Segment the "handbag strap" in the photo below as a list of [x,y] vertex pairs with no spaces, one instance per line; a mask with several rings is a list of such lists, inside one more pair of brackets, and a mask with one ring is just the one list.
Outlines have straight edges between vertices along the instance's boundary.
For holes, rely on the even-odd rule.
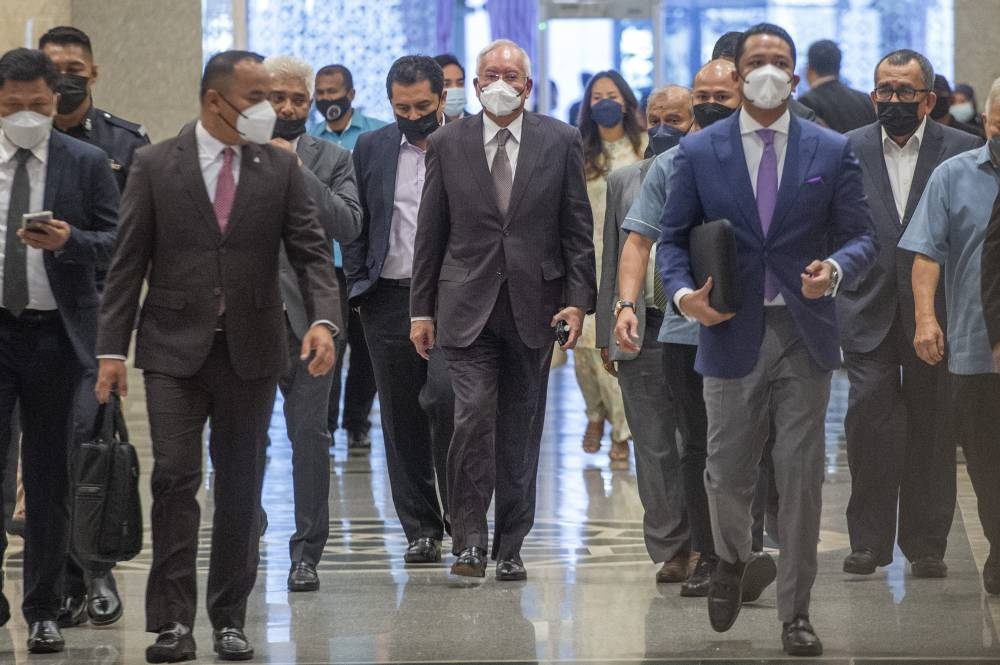
[[116,392],[111,392],[107,403],[99,405],[95,420],[93,439],[108,441],[116,440],[123,441],[128,441],[128,431],[121,408],[120,398]]

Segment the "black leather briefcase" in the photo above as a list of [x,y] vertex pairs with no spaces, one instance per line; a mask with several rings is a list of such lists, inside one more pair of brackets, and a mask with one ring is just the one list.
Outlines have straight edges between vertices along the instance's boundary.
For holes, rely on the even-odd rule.
[[100,406],[96,419],[93,438],[79,445],[72,455],[70,470],[72,478],[72,541],[75,552],[83,560],[112,563],[132,559],[141,551],[143,536],[142,514],[139,492],[139,463],[135,448],[127,441],[128,435],[118,396],[113,393],[108,403]]
[[692,228],[689,239],[689,252],[691,271],[697,287],[701,289],[710,275],[713,279],[713,286],[709,296],[710,304],[714,309],[722,313],[736,312],[740,305],[740,293],[737,250],[735,232],[729,220],[721,219],[703,223]]

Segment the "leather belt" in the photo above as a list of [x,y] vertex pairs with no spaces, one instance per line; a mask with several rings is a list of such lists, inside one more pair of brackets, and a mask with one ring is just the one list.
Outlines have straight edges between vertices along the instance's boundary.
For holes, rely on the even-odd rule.
[[411,278],[397,279],[381,278],[381,276],[378,280],[379,284],[386,286],[390,286],[404,288],[410,288],[411,284]]

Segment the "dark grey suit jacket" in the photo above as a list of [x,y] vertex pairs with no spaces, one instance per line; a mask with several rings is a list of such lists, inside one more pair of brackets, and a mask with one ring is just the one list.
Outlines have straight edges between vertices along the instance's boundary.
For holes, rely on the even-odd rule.
[[[911,282],[913,254],[897,247],[900,238],[917,206],[931,173],[940,163],[957,154],[982,145],[982,139],[944,126],[928,118],[903,219],[899,219],[883,154],[881,123],[876,122],[848,133],[847,138],[862,167],[864,188],[869,202],[880,249],[876,264],[855,289],[844,289],[835,298],[842,347],[845,352],[866,353],[877,347],[888,333],[898,310],[908,339],[912,339],[915,332],[914,303]],[[943,285],[939,285],[936,299],[939,321],[946,320]]]
[[227,230],[221,232],[206,190],[198,158],[194,124],[172,139],[138,150],[122,199],[118,242],[108,275],[99,320],[97,355],[127,355],[144,277],[150,286],[139,318],[135,366],[179,378],[192,376],[201,368],[213,344],[219,310],[225,301],[226,337],[232,368],[244,380],[278,377],[288,364],[282,296],[279,284],[279,252],[282,241],[296,270],[309,319],[326,319],[342,327],[338,291],[329,242],[320,225],[295,155],[271,145],[243,145],[239,180]]
[[437,341],[442,346],[467,347],[476,340],[490,316],[503,282],[507,281],[513,314],[520,338],[530,348],[540,348],[553,342],[554,334],[549,322],[562,306],[576,306],[587,312],[593,311],[596,294],[592,212],[587,195],[580,135],[577,129],[546,116],[525,112],[509,210],[501,216],[484,147],[482,113],[448,124],[430,135],[426,159],[426,174],[416,233],[411,292],[411,316],[428,316],[436,319]]
[[[617,277],[620,254],[628,235],[622,225],[634,200],[639,194],[642,183],[655,157],[623,167],[610,173],[607,180],[607,199],[603,240],[604,244],[601,278],[598,293],[595,321],[596,327],[596,347],[608,348],[611,361],[633,360],[639,353],[626,351],[614,344],[612,331],[616,323],[613,312],[614,305],[619,299]],[[635,312],[639,322],[639,346],[641,347],[645,331],[645,287],[641,286],[635,304]]]
[[868,95],[848,87],[838,80],[831,80],[814,88],[799,98],[800,102],[814,111],[818,117],[830,128],[838,132],[843,133],[865,126],[877,120],[874,105]]
[[[302,172],[309,195],[318,208],[318,218],[330,242],[346,243],[355,239],[361,228],[361,212],[355,176],[350,152],[333,143],[305,134],[299,137],[296,152],[303,163]],[[296,274],[283,249],[280,260],[280,277],[282,294],[288,318],[294,332],[301,340],[311,323],[308,317]]]

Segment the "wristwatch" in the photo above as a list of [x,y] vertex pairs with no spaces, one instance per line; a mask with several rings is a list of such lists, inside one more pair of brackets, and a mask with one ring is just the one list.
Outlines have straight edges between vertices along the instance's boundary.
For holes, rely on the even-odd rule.
[[831,267],[831,275],[830,284],[824,295],[827,296],[832,296],[837,290],[841,276],[837,267],[832,261],[824,261]]
[[614,306],[614,317],[617,321],[617,319],[623,309],[627,308],[631,308],[635,312],[635,303],[631,301],[625,300],[618,300]]

